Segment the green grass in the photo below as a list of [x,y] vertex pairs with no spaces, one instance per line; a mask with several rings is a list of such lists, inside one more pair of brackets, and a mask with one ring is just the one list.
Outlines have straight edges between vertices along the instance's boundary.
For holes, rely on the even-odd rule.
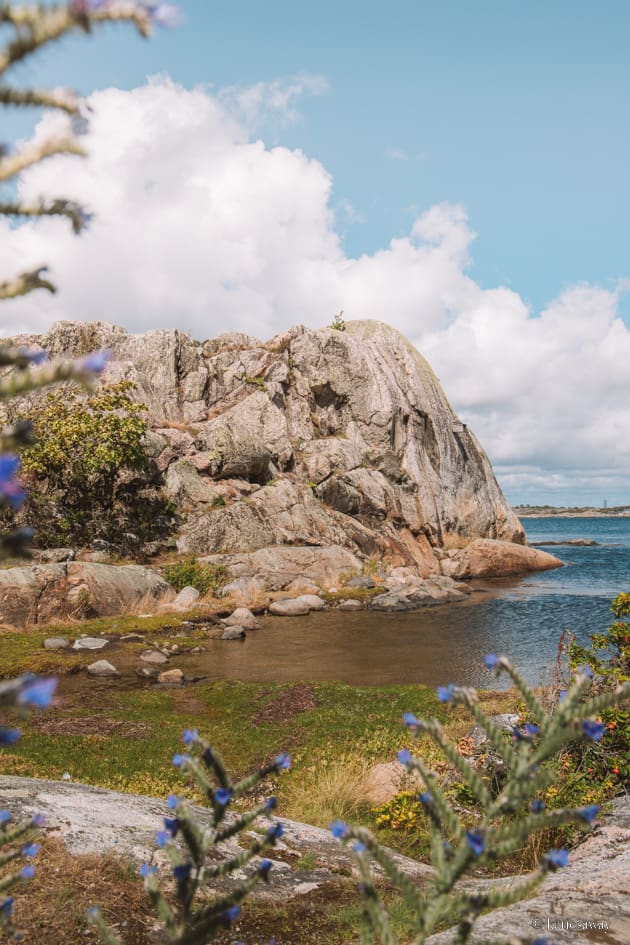
[[[433,691],[421,686],[403,686],[375,689],[328,682],[309,684],[315,707],[273,719],[274,704],[284,705],[288,695],[303,690],[301,686],[224,681],[174,689],[135,688],[126,690],[119,686],[93,688],[84,675],[65,677],[60,682],[60,704],[19,723],[24,733],[18,744],[0,751],[0,762],[4,773],[57,779],[69,771],[73,780],[131,792],[162,796],[171,791],[182,791],[185,783],[170,761],[174,753],[182,750],[181,733],[184,728],[198,727],[222,756],[235,776],[243,776],[285,749],[293,755],[293,769],[271,786],[278,795],[281,812],[283,795],[292,796],[296,781],[311,779],[319,767],[341,765],[350,757],[363,757],[374,762],[393,759],[397,751],[410,741],[399,721],[405,709],[444,718],[445,710],[436,700]],[[261,714],[272,717],[270,721],[258,721]],[[299,809],[286,812],[299,819]]]

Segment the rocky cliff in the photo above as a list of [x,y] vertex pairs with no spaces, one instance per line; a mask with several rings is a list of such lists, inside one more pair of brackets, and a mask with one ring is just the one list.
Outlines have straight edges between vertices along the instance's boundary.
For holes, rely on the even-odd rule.
[[266,342],[236,332],[198,343],[179,330],[160,330],[134,335],[107,323],[57,323],[47,335],[15,338],[16,343],[42,347],[53,357],[74,357],[102,347],[113,351],[105,381],[132,380],[137,384],[136,396],[148,406],[150,429],[146,447],[163,476],[166,488],[184,519],[178,539],[179,550],[206,553],[250,552],[273,545],[340,546],[361,557],[388,556],[393,565],[411,565],[423,576],[439,571],[439,550],[469,538],[491,538],[523,543],[524,531],[502,494],[485,453],[470,430],[457,418],[429,364],[401,334],[379,321],[348,322],[345,332],[327,328],[311,331],[300,325]]

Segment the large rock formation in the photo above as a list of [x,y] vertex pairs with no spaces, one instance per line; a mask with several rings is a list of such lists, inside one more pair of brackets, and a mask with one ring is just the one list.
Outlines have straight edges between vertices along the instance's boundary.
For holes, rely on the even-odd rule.
[[137,397],[147,404],[151,429],[146,447],[164,476],[165,487],[185,519],[177,542],[180,550],[206,554],[250,552],[271,546],[290,545],[343,548],[360,557],[389,556],[393,564],[413,566],[423,577],[439,571],[439,562],[433,552],[455,537],[500,539],[523,543],[524,531],[503,497],[488,460],[473,434],[458,419],[427,362],[401,334],[378,321],[349,322],[345,331],[296,327],[266,343],[235,332],[201,343],[174,329],[135,335],[105,323],[58,323],[47,335],[16,338],[18,344],[40,345],[54,357],[73,357],[98,348],[110,348],[113,354],[105,380],[129,379],[137,383]]

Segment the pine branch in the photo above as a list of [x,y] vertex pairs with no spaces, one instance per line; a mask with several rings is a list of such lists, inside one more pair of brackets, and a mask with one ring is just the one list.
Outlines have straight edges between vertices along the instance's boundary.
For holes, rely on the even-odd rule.
[[29,167],[55,155],[70,154],[81,156],[85,156],[85,152],[75,137],[51,137],[38,144],[33,141],[29,142],[19,150],[0,159],[0,181],[6,182]]
[[14,298],[27,294],[37,289],[45,289],[52,293],[56,292],[55,285],[41,275],[49,270],[46,265],[34,270],[20,274],[11,280],[0,282],[0,300]]
[[85,211],[79,203],[62,198],[58,198],[49,202],[42,200],[32,203],[10,202],[0,202],[0,215],[28,217],[57,216],[63,216],[69,219],[72,225],[73,232],[77,235],[88,226],[92,216]]
[[60,89],[49,90],[43,89],[17,89],[7,86],[0,86],[0,104],[18,107],[34,107],[60,109],[70,115],[80,115],[82,106],[79,97],[72,90]]

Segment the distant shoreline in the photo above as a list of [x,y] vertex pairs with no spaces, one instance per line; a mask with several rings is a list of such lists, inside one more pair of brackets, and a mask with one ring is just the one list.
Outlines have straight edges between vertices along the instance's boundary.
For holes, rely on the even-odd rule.
[[515,506],[513,510],[519,519],[528,518],[609,518],[613,519],[624,518],[630,518],[630,507],[622,507],[615,509],[597,509],[593,508],[575,509],[565,509],[561,508],[553,509],[548,508],[522,507]]

